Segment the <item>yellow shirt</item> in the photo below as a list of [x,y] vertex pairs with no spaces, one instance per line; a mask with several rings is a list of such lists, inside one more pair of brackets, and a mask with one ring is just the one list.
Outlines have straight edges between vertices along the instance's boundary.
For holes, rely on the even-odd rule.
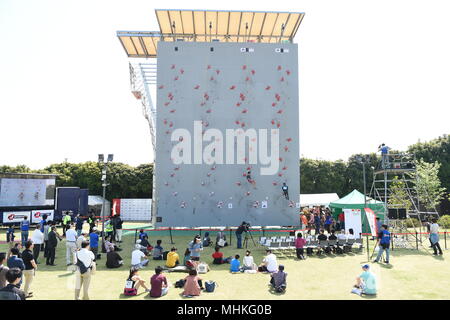
[[177,252],[173,251],[172,251],[168,253],[167,256],[166,266],[170,268],[172,268],[176,266],[176,264],[177,260],[179,264],[179,256]]

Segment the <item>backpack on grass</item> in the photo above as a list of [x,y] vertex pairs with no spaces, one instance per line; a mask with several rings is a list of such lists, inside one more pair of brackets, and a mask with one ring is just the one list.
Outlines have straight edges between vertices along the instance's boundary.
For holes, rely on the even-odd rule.
[[211,280],[210,281],[206,281],[205,284],[205,291],[208,292],[214,292],[216,286],[216,282]]

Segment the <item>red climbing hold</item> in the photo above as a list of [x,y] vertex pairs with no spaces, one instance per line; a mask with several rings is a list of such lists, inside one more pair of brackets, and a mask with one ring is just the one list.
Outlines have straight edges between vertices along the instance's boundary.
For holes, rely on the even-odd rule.
[[279,101],[280,101],[281,97],[277,92],[275,95],[276,100]]
[[235,122],[238,126],[240,123],[237,119]]
[[284,175],[282,173],[278,173],[279,178],[280,177]]
[[179,78],[177,75],[174,79],[174,81],[177,81]]
[[289,75],[292,73],[288,70],[286,70],[286,74]]
[[281,65],[278,65],[277,70],[281,70],[282,69]]
[[174,113],[176,110],[177,109],[174,109],[170,110],[170,113]]
[[236,182],[236,184],[237,186],[241,186],[241,182]]
[[243,65],[242,68],[244,70],[246,70],[247,66],[245,65]]
[[277,122],[277,128],[280,128],[281,125],[280,122]]
[[233,90],[237,87],[234,85],[233,85],[228,89]]
[[214,77],[212,75],[210,78],[210,81],[213,81],[214,79]]
[[247,113],[248,110],[247,109],[243,109],[242,112],[243,113]]
[[176,65],[172,64],[171,69],[175,69],[175,66]]
[[271,88],[271,86],[268,86],[264,89],[266,90],[270,90]]
[[238,102],[236,104],[237,107],[241,106],[241,104],[242,103]]
[[291,142],[292,140],[292,138],[287,138],[286,140],[287,142]]
[[173,127],[173,122],[172,121],[169,123],[169,127]]
[[272,107],[274,107],[278,104],[274,102],[273,104],[272,102]]
[[245,123],[243,121],[241,124],[241,127],[245,127]]
[[287,153],[289,149],[286,145],[284,148],[285,153],[286,151]]
[[180,69],[180,73],[183,74],[184,74],[184,69]]
[[252,69],[251,72],[253,76],[255,74],[255,70]]
[[279,157],[279,162],[282,162],[283,160],[283,158]]
[[244,101],[246,97],[245,96],[243,93],[240,93],[240,97],[241,101]]
[[247,76],[245,80],[245,81],[249,81],[250,79],[251,78]]
[[206,93],[204,93],[204,96],[205,100],[209,100],[209,95]]
[[171,103],[169,102],[164,103],[165,106],[167,106]]
[[204,102],[203,101],[200,105],[201,106],[203,106],[207,103]]
[[218,68],[216,71],[217,76],[220,72],[220,70]]
[[283,112],[283,110],[281,108],[280,110],[276,112],[279,114],[282,114]]
[[200,87],[201,86],[197,84],[194,88],[195,89],[199,89]]
[[280,81],[283,82],[284,82],[284,77],[281,77]]
[[163,122],[165,125],[168,123],[167,119],[164,119]]
[[211,65],[208,65],[207,68],[208,70],[211,69]]
[[271,124],[274,125],[275,125],[275,121],[273,120],[271,120]]
[[206,110],[206,113],[211,113],[211,111],[213,110],[210,109]]
[[287,170],[287,167],[285,166],[281,169],[283,170]]
[[157,88],[159,89],[163,89],[164,87],[164,85],[161,85]]

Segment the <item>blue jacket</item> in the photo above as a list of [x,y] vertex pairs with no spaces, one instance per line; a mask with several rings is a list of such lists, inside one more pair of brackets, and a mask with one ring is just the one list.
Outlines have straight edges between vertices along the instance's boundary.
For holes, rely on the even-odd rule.
[[25,268],[25,267],[24,263],[22,259],[17,257],[18,256],[12,256],[8,259],[7,264],[8,268],[18,268],[22,270],[22,272]]

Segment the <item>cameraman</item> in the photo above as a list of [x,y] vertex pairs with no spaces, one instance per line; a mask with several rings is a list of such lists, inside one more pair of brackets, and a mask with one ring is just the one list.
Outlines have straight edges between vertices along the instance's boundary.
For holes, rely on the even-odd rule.
[[240,249],[242,248],[242,234],[243,232],[247,232],[249,229],[249,225],[247,222],[243,221],[241,225],[237,228],[236,232],[235,232],[237,240],[237,248]]

